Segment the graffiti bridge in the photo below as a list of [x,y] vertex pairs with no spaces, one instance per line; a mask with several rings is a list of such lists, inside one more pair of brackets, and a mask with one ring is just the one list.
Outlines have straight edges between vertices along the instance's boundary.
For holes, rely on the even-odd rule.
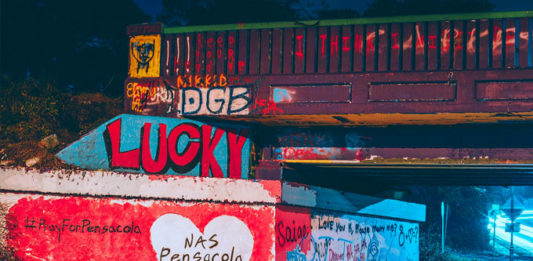
[[125,84],[125,110],[130,113],[153,116],[207,118],[253,126],[255,156],[258,176],[279,177],[283,171],[278,165],[286,167],[285,173],[306,180],[300,173],[318,173],[327,170],[339,174],[336,184],[348,176],[369,179],[386,177],[393,182],[410,182],[414,179],[426,183],[508,183],[529,178],[530,168],[507,163],[529,163],[532,158],[532,140],[529,133],[533,112],[533,64],[532,14],[528,12],[509,12],[438,16],[427,16],[315,21],[180,27],[166,27],[161,24],[134,25],[127,28],[130,39],[130,76]]
[[278,261],[353,260],[419,260],[419,223],[426,221],[426,205],[402,201],[395,193],[387,199],[374,196],[404,184],[474,185],[533,185],[533,38],[533,12],[452,15],[178,27],[169,27],[156,23],[129,26],[129,74],[124,84],[124,114],[116,116],[59,152],[57,157],[83,170],[60,171],[0,169],[0,246],[8,246],[16,257],[22,260],[205,260],[274,260]]

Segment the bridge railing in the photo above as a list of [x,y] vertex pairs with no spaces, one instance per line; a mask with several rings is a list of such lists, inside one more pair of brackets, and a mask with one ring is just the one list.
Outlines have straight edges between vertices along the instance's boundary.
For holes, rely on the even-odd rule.
[[245,75],[340,73],[375,72],[432,71],[520,68],[532,67],[532,45],[533,11],[520,12],[490,13],[451,15],[439,15],[315,21],[180,27],[163,28],[161,43],[161,76],[173,76],[189,74],[201,75],[210,74]]

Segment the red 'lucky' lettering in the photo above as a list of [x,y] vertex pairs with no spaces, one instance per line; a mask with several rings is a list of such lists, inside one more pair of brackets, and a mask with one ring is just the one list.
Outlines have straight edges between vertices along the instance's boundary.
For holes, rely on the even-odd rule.
[[[224,177],[224,173],[218,161],[222,159],[227,160],[227,176],[233,178],[242,178],[242,151],[247,140],[247,130],[225,130],[206,125],[198,126],[192,123],[182,123],[172,129],[167,137],[167,124],[159,124],[157,147],[154,157],[150,147],[151,123],[145,123],[141,129],[140,140],[140,147],[126,152],[121,152],[121,118],[107,125],[104,134],[105,145],[109,160],[110,168],[119,168],[143,170],[147,173],[165,173],[170,167],[177,173],[186,173],[192,170],[200,163],[200,176]],[[226,148],[217,148],[224,134],[226,134]],[[215,155],[215,150],[227,151],[227,155]]]
[[229,151],[228,160],[229,161],[228,166],[229,178],[242,178],[241,175],[242,150],[247,139],[246,131],[244,129],[240,135],[236,134],[238,132],[234,130],[227,131],[227,139]]
[[202,125],[202,148],[203,154],[202,152],[201,167],[201,177],[209,177],[209,170],[211,170],[214,177],[224,177],[220,166],[216,160],[214,154],[214,150],[217,145],[221,139],[224,133],[221,129],[216,129],[213,139],[210,139],[212,131],[212,127],[208,125]]
[[[173,129],[170,133],[168,139],[168,143],[174,145],[168,147],[169,158],[172,164],[172,169],[179,173],[185,173],[193,169],[199,160],[200,152],[199,154],[200,146],[200,130],[195,125],[188,123],[182,123]],[[182,135],[188,136],[189,142],[184,150],[179,154],[177,146],[179,140]]]
[[141,157],[143,169],[148,173],[161,173],[167,164],[167,147],[166,124],[159,124],[159,137],[158,148],[156,156],[156,160],[152,159],[149,140],[150,136],[151,123],[145,123],[141,131],[141,135],[142,139],[141,144]]
[[121,118],[108,125],[104,134],[104,138],[108,155],[110,155],[110,159],[109,162],[110,168],[116,168],[123,167],[121,168],[139,169],[139,159],[140,149],[135,149],[130,151],[124,152],[120,152],[121,125]]

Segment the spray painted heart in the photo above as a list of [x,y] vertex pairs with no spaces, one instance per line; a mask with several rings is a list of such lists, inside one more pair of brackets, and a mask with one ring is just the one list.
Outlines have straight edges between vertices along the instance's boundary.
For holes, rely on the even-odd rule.
[[182,216],[175,214],[165,214],[157,219],[152,225],[151,230],[151,238],[152,246],[157,254],[157,260],[168,260],[177,261],[186,260],[235,261],[248,261],[252,253],[254,240],[249,228],[240,220],[235,217],[223,215],[215,218],[206,225],[202,233],[191,220]]

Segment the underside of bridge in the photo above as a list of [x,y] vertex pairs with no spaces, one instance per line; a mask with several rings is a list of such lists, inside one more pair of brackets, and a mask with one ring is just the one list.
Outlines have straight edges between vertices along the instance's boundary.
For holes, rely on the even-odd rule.
[[317,185],[321,184],[330,186],[347,191],[359,188],[358,184],[375,184],[383,186],[400,185],[413,185],[417,184],[426,185],[455,186],[467,186],[476,185],[485,186],[489,185],[506,186],[516,186],[533,185],[533,164],[420,164],[416,163],[406,164],[368,164],[328,161],[288,161],[282,163],[282,172],[284,177],[289,180]]

